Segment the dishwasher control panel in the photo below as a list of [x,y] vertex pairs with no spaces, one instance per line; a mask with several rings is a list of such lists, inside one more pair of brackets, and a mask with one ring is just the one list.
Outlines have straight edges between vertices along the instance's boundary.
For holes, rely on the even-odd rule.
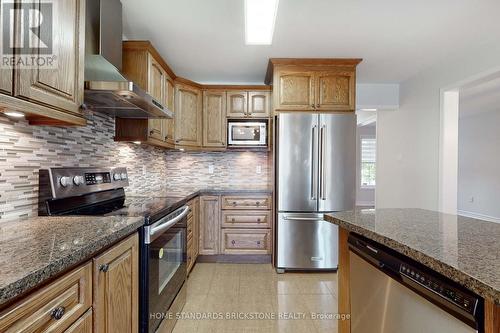
[[400,274],[412,280],[425,288],[455,304],[464,310],[469,313],[474,313],[477,302],[477,298],[468,295],[442,282],[438,279],[431,276],[409,265],[403,263],[400,267]]

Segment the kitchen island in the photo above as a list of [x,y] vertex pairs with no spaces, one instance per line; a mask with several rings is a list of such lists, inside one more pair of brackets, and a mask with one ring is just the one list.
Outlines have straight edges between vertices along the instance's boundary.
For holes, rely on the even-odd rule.
[[[361,209],[324,215],[326,220],[339,226],[340,230],[339,243],[339,313],[351,313],[350,286],[350,263],[348,239],[350,233],[357,234],[384,246],[419,263],[444,276],[484,298],[485,333],[498,333],[500,318],[500,224],[419,209]],[[350,321],[341,321],[339,325],[340,332],[350,332],[351,326]]]

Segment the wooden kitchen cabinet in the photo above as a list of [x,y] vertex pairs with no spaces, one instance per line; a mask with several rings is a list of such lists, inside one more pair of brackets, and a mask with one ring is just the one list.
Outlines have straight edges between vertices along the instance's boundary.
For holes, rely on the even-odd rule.
[[270,107],[271,109],[270,102],[271,96],[270,92],[262,91],[257,92],[253,91],[248,92],[248,111],[247,116],[253,118],[268,118],[270,115]]
[[178,83],[175,88],[176,111],[175,128],[175,142],[176,146],[191,148],[201,147],[202,143],[202,94],[200,89],[186,84]]
[[335,112],[355,112],[356,68],[362,59],[270,59],[266,79],[266,84],[273,84],[273,111]]
[[[13,69],[7,69],[2,67],[1,69],[0,67],[0,94],[3,94],[12,95],[13,83],[12,78],[13,80]],[[7,2],[4,0],[0,0],[0,27],[5,27],[3,19],[4,19],[4,4]]]
[[134,234],[116,245],[93,260],[94,280],[94,332],[113,333],[115,332],[126,333],[138,332],[138,297],[139,277],[138,254],[139,248],[138,235]]
[[199,198],[195,198],[188,202],[188,206],[190,207],[190,212],[187,219],[187,267],[188,273],[191,271],[195,263],[199,253]]
[[215,255],[219,253],[219,244],[220,222],[220,201],[219,196],[202,196],[200,199],[200,213],[199,230],[200,234],[199,239],[199,255]]
[[174,119],[164,119],[162,125],[163,137],[169,148],[170,147],[174,147],[175,143],[175,106],[174,108],[175,102],[175,86],[173,81],[170,77],[166,76],[165,79],[165,102],[167,106],[174,114]]
[[218,90],[207,90],[203,92],[203,147],[214,148],[225,148],[226,146],[227,129],[226,128],[227,124],[226,119],[226,92]]
[[266,255],[271,253],[271,243],[270,239],[271,233],[269,229],[222,229],[221,238],[222,236],[221,245],[221,252],[224,254],[237,254],[239,255],[254,254]]
[[64,332],[66,333],[92,333],[93,331],[93,312],[90,308],[87,312],[72,325]]
[[232,118],[242,118],[246,117],[248,110],[248,93],[245,91],[227,91],[227,117]]
[[273,87],[275,103],[275,108],[281,110],[314,111],[315,107],[315,73],[312,71],[285,70],[277,72],[276,85]]
[[[41,29],[39,33],[43,41],[51,40],[53,51],[56,61],[53,67],[46,64],[54,58],[40,53],[40,49],[32,48],[32,54],[21,55],[21,57],[36,58],[40,56],[44,58],[44,66],[32,66],[13,70],[7,69],[0,69],[0,109],[4,108],[22,111],[31,124],[76,125],[85,125],[86,121],[80,109],[83,103],[84,85],[85,6],[85,0],[77,0],[73,1],[56,1],[56,5],[52,7],[53,30]],[[25,38],[21,39],[20,16],[14,17],[14,39],[28,42]],[[33,9],[38,7],[42,0],[32,2]],[[3,11],[5,1],[2,1],[1,6]]]
[[270,210],[272,204],[270,195],[244,195],[239,196],[222,196],[222,209],[243,210],[247,210],[251,209],[256,210]]
[[[39,290],[13,306],[0,313],[0,332],[30,332],[53,331],[61,332],[67,329],[92,306],[92,266],[90,262],[65,275]],[[74,332],[89,332],[84,330]]]
[[[149,78],[147,91],[157,102],[161,104],[165,104],[165,78],[166,74],[157,61],[155,61],[151,54],[148,54],[148,72]],[[163,119],[149,119],[149,134],[150,138],[157,140],[162,141],[164,140]]]

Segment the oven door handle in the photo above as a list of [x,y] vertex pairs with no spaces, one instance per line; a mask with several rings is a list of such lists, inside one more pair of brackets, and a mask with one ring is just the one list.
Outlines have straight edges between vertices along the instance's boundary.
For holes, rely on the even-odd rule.
[[145,240],[146,244],[150,244],[151,238],[161,232],[166,230],[170,228],[182,219],[187,215],[190,209],[187,205],[182,208],[183,209],[182,213],[181,213],[174,218],[165,222],[160,223],[150,228],[145,228],[146,234],[146,238]]

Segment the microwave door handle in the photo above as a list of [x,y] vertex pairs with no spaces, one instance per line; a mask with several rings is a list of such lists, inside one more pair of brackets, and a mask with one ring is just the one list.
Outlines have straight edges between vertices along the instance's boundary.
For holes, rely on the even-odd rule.
[[316,158],[315,154],[317,147],[316,141],[317,133],[317,127],[315,124],[312,128],[311,150],[311,200],[315,200],[318,198],[316,197],[317,191],[317,180],[316,173],[315,171],[317,167],[315,161],[316,163]]

